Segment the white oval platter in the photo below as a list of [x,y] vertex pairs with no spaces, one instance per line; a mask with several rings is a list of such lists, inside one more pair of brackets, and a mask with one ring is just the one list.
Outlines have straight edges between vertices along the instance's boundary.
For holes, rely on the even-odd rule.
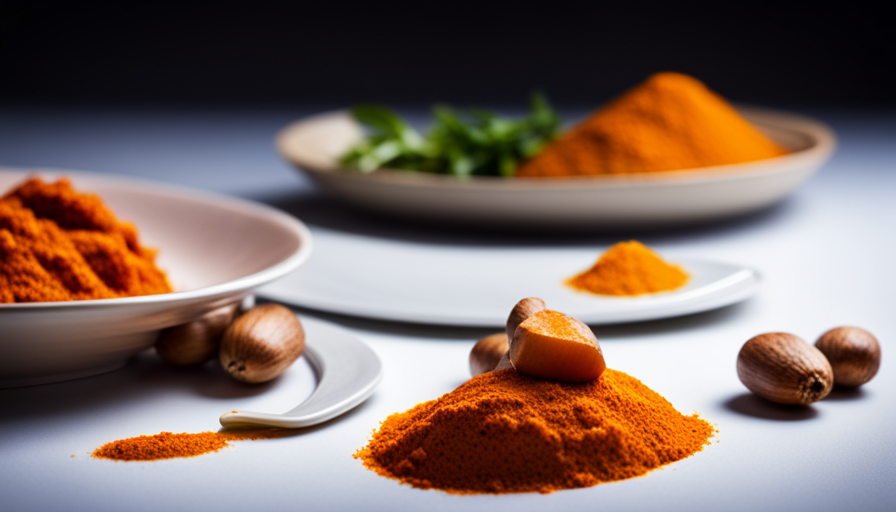
[[396,216],[465,225],[541,229],[575,229],[678,225],[737,216],[773,205],[795,190],[824,164],[836,146],[835,135],[826,125],[808,117],[765,109],[741,107],[741,113],[775,141],[792,151],[789,155],[748,163],[660,173],[549,179],[528,179],[477,177],[461,179],[455,177],[403,171],[381,170],[366,174],[340,168],[337,158],[362,136],[362,130],[346,111],[329,112],[300,120],[284,128],[277,137],[276,146],[283,157],[307,174],[333,195],[359,207]]

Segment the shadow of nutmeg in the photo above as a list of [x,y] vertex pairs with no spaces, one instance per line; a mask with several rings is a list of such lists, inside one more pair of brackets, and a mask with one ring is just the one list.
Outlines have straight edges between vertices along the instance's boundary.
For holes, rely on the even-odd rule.
[[779,404],[766,400],[751,393],[744,393],[728,400],[723,404],[728,410],[740,414],[757,418],[778,421],[800,421],[813,419],[818,415],[818,411],[811,406],[787,405]]
[[829,395],[822,400],[827,401],[856,401],[868,398],[871,395],[860,387],[844,387],[835,385]]

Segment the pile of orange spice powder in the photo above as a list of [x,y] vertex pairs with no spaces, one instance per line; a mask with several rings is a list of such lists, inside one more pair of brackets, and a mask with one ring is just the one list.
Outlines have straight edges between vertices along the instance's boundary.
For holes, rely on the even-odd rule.
[[551,143],[541,152],[518,169],[516,177],[554,177],[596,175],[616,175],[673,171],[748,162],[785,155],[788,151],[763,134],[724,99],[695,78],[679,73],[664,72],[653,75],[648,80],[623,94]]
[[97,448],[91,455],[96,458],[126,461],[146,461],[197,456],[218,451],[228,446],[231,441],[267,439],[281,437],[285,432],[281,429],[252,429],[228,431],[195,433],[178,433],[164,432],[154,435],[146,435],[114,441]]
[[354,455],[369,469],[415,487],[463,494],[535,492],[546,493],[635,477],[701,451],[715,432],[714,428],[696,415],[686,416],[675,410],[669,402],[636,379],[624,373],[608,369],[596,380],[580,384],[561,383],[530,378],[509,369],[482,373],[439,399],[421,404],[406,412],[389,416],[374,434],[369,444]]
[[0,303],[65,301],[112,298],[167,293],[173,291],[165,274],[155,264],[155,250],[140,245],[135,225],[119,221],[98,195],[75,192],[70,181],[64,178],[50,184],[34,177],[0,197]]
[[568,285],[579,290],[601,295],[622,296],[633,296],[674,290],[683,286],[687,283],[689,276],[680,266],[667,263],[658,254],[639,242],[633,240],[616,244],[605,252],[591,268],[566,281]]

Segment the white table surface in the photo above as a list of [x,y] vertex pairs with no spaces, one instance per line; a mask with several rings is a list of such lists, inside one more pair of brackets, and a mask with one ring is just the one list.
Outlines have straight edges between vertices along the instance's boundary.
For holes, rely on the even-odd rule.
[[[490,330],[388,323],[300,311],[342,325],[370,345],[384,361],[385,378],[372,399],[346,416],[282,439],[240,442],[222,452],[194,458],[141,463],[93,460],[88,453],[107,441],[164,431],[197,432],[218,429],[217,416],[230,409],[283,411],[299,403],[313,390],[314,376],[303,360],[273,384],[248,388],[228,380],[213,364],[192,371],[167,368],[150,352],[135,358],[125,369],[101,376],[53,385],[0,391],[0,510],[470,510],[896,510],[896,392],[896,373],[889,359],[895,356],[896,222],[896,116],[821,111],[819,117],[831,123],[841,140],[834,159],[796,195],[766,212],[729,223],[658,233],[542,236],[467,234],[447,229],[402,225],[347,210],[322,196],[277,157],[270,141],[278,128],[312,109],[207,111],[2,108],[0,112],[0,166],[77,169],[145,177],[266,201],[297,214],[317,233],[449,247],[563,247],[600,249],[618,240],[634,237],[664,252],[743,263],[761,270],[766,285],[755,299],[721,310],[682,318],[596,329],[609,365],[641,379],[684,413],[697,411],[720,430],[703,452],[640,478],[547,495],[460,496],[414,489],[369,472],[352,455],[386,416],[450,391],[468,378],[467,355],[474,341]],[[756,333],[787,330],[812,341],[826,329],[844,324],[863,326],[878,336],[885,356],[878,377],[855,393],[839,391],[809,408],[794,410],[773,406],[751,396],[736,378],[735,359],[741,344]]]

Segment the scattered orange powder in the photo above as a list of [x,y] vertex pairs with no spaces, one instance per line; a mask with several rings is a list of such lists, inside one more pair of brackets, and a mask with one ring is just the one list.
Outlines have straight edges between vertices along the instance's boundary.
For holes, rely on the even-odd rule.
[[218,451],[229,445],[229,441],[266,439],[283,436],[283,429],[252,429],[216,432],[207,432],[194,434],[186,433],[175,434],[167,432],[149,436],[142,436],[124,439],[108,443],[96,449],[91,455],[95,458],[101,458],[128,461],[143,461],[185,457],[192,457]]
[[577,289],[601,295],[632,296],[673,290],[682,287],[688,280],[688,275],[680,266],[667,264],[661,257],[644,245],[636,241],[616,243],[602,255],[593,267],[568,280],[567,284]]
[[54,183],[46,183],[38,178],[32,178],[0,198],[0,303],[62,301],[110,298],[166,293],[172,291],[164,272],[157,268],[154,262],[156,252],[139,244],[137,232],[133,224],[118,221],[98,195],[77,193],[68,179],[61,179]]
[[523,177],[544,177],[661,172],[754,161],[783,155],[789,152],[763,134],[745,119],[723,98],[709,89],[701,81],[686,75],[668,72],[655,74],[642,84],[626,92],[557,139],[518,170],[516,175]]
[[406,412],[390,415],[374,433],[371,442],[354,454],[368,469],[418,488],[432,488],[454,493],[473,493],[550,492],[631,478],[701,451],[715,432],[714,428],[696,415],[684,416],[661,396],[628,374],[607,369],[599,379],[583,384],[562,383],[528,378],[509,368],[481,374],[439,399],[421,404]]

